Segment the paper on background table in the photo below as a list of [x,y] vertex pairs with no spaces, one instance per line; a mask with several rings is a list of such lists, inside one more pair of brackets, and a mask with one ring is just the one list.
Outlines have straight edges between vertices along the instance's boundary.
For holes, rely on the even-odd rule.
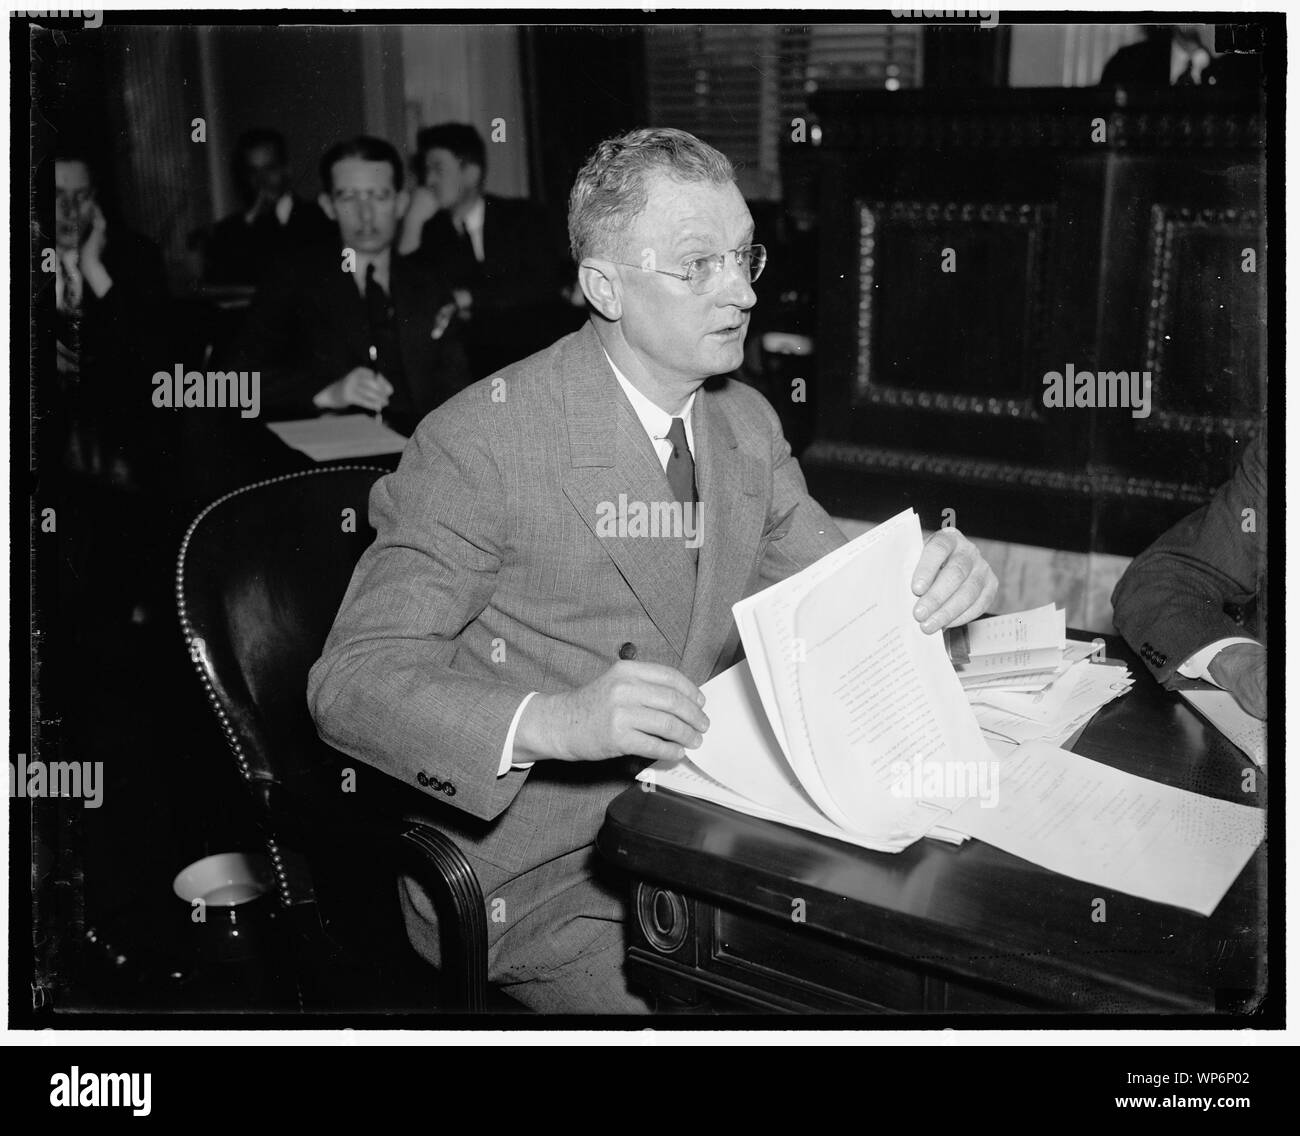
[[1244,711],[1227,690],[1179,690],[1180,695],[1227,738],[1261,768],[1265,768],[1267,763],[1267,735],[1266,722],[1255,718]]
[[1263,810],[1204,796],[1141,778],[1040,742],[1030,742],[1001,759],[997,806],[984,809],[978,801],[968,802],[946,822],[949,826],[1050,870],[1106,888],[1192,910],[1203,915],[1210,915],[1265,837]]
[[402,452],[408,439],[367,414],[347,414],[265,424],[285,443],[316,461],[327,461]]

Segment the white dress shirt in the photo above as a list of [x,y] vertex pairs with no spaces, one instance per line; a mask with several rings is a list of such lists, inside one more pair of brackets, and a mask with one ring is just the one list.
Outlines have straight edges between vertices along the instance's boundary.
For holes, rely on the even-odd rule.
[[1176,85],[1190,62],[1191,66],[1190,77],[1193,83],[1200,85],[1202,73],[1212,60],[1211,52],[1201,46],[1196,46],[1190,50],[1175,38],[1172,44],[1170,71],[1170,85]]
[[1226,647],[1239,643],[1258,643],[1258,640],[1247,637],[1227,637],[1212,643],[1201,649],[1188,658],[1178,669],[1179,674],[1192,679],[1202,679],[1215,685],[1220,686],[1210,675],[1209,667],[1215,656]]
[[[294,205],[294,199],[291,191],[287,191],[277,199],[273,209],[277,222],[282,227],[288,224]],[[244,216],[245,224],[252,225],[256,219],[256,203]]]
[[[667,437],[673,417],[683,418],[687,445],[693,457],[695,451],[691,415],[697,391],[693,392],[678,415],[670,415],[659,407],[633,385],[606,354],[606,358],[616,378],[648,436],[665,471],[673,450],[673,444]],[[511,759],[518,724],[525,709],[536,692],[530,692],[516,710],[507,734],[497,775],[503,776],[512,769],[528,769],[533,763],[514,763]]]
[[467,232],[470,238],[474,256],[479,263],[483,263],[485,258],[483,233],[485,216],[485,201],[481,195],[464,215],[454,222],[457,230]]

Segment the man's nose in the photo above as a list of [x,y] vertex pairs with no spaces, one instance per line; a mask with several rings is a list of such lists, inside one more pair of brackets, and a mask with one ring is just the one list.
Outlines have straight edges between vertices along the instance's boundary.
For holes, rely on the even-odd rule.
[[373,201],[367,198],[361,198],[359,211],[361,219],[364,224],[368,225],[373,221],[375,214],[375,206]]
[[741,266],[733,254],[727,254],[724,260],[722,294],[724,301],[743,309],[751,308],[757,303],[757,297],[753,287],[748,266]]

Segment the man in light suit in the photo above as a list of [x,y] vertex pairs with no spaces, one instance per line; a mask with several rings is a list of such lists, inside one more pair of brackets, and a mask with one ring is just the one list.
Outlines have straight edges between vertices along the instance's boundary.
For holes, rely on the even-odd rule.
[[1173,685],[1178,676],[1206,680],[1231,692],[1244,710],[1261,720],[1267,715],[1267,428],[1249,444],[1233,477],[1219,489],[1209,503],[1182,520],[1135,558],[1116,586],[1112,597],[1115,625],[1161,683]]
[[[639,129],[601,144],[579,174],[570,198],[569,231],[591,320],[585,328],[464,391],[423,420],[393,474],[378,481],[369,504],[378,538],[361,559],[309,687],[310,705],[326,741],[451,805],[439,819],[471,858],[490,907],[490,977],[524,1003],[541,1010],[627,1012],[647,1009],[622,976],[625,883],[598,862],[593,843],[609,804],[647,759],[679,757],[699,744],[709,724],[698,685],[733,662],[739,645],[731,604],[815,561],[845,541],[830,517],[810,497],[772,409],[754,390],[722,377],[740,365],[755,279],[765,258],[727,158],[687,133]],[[927,631],[973,618],[988,608],[997,581],[970,541],[948,529],[928,541],[914,578],[915,614]],[[673,502],[700,518],[698,533],[645,535],[605,523],[613,507]],[[417,951],[437,960],[436,922],[428,899],[410,882],[403,884],[408,926]]]

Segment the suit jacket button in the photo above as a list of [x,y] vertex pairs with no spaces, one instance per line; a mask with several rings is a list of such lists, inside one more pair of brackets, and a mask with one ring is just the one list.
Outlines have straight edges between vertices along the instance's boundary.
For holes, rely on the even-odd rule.
[[635,644],[629,641],[623,643],[619,650],[619,658],[626,661],[635,660],[637,656],[637,649]]
[[429,786],[429,779],[425,772],[421,771],[417,773],[416,780],[422,786]]

